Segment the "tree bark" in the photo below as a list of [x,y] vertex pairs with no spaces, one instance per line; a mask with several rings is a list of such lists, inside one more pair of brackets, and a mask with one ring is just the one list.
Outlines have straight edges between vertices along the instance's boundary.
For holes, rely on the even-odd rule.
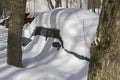
[[92,46],[91,49],[91,59],[90,64],[89,75],[88,80],[120,80],[120,46],[119,48],[120,44],[120,0],[103,0],[103,4],[102,11],[100,17],[99,25],[98,27],[97,36],[98,46]]
[[7,54],[7,63],[11,65],[17,66],[18,67],[22,67],[22,55],[21,42],[22,32],[22,28],[24,21],[24,16],[26,4],[26,0],[11,0],[11,11],[10,9],[11,13],[9,25],[8,35],[8,39]]
[[2,7],[0,3],[0,19],[2,15]]

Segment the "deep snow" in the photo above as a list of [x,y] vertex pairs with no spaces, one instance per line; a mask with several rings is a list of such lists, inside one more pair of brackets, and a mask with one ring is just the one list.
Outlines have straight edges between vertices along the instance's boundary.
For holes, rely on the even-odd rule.
[[[7,43],[6,45],[7,35],[7,29],[3,27],[1,27],[0,32],[0,65],[0,80],[87,80],[88,71],[89,67],[89,62],[84,60],[81,60],[77,58],[73,55],[66,52],[64,49],[60,48],[60,50],[55,49],[57,48],[52,47],[52,42],[57,41],[59,40],[52,38],[48,38],[46,41],[44,36],[39,36],[39,35],[31,37],[32,40],[27,46],[23,47],[23,60],[24,68],[17,68],[13,66],[9,65],[6,64],[6,49]],[[90,44],[94,41],[96,32],[96,30],[98,23],[98,15],[89,11],[81,9],[73,8],[69,9],[59,8],[60,9],[55,9],[51,11],[44,12],[39,14],[31,24],[27,24],[25,28],[25,25],[23,31],[23,36],[29,38],[30,38],[31,35],[33,31],[36,26],[42,26],[48,28],[56,28],[60,30],[60,34],[62,38],[64,43],[64,47],[69,50],[77,53],[80,55],[86,56],[86,57],[90,58],[89,47],[90,49]]]

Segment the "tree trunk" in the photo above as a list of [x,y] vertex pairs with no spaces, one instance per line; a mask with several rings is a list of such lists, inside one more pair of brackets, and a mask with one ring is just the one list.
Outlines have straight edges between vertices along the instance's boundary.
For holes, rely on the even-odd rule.
[[2,15],[2,8],[0,3],[0,19]]
[[120,44],[120,0],[103,0],[103,4],[102,11],[100,17],[99,25],[98,27],[97,36],[98,46],[91,47],[91,59],[90,63],[89,76],[88,80],[120,80],[120,46],[119,48]]
[[82,8],[82,0],[80,0],[80,8]]
[[11,65],[17,66],[18,67],[22,67],[22,55],[21,42],[22,32],[22,28],[24,21],[24,16],[26,4],[26,0],[11,0],[11,11],[10,9],[11,13],[9,25],[8,36],[8,40],[7,55],[7,63]]
[[88,0],[88,7],[89,11],[91,9],[94,13],[96,8],[99,9],[101,5],[101,0]]
[[54,9],[54,6],[51,0],[47,0],[49,9]]
[[[10,3],[9,2],[11,1],[7,0],[0,0],[0,18],[2,16],[3,18],[3,14],[5,18],[7,15],[8,17],[8,13],[10,8],[8,7],[10,7]],[[7,7],[6,5],[7,3]],[[4,13],[3,12],[4,10]]]
[[62,2],[63,1],[59,0],[59,7],[62,7]]
[[93,6],[92,1],[93,0],[88,0],[88,8],[89,10],[92,9],[92,4]]
[[61,0],[55,0],[55,8],[59,7],[60,1]]
[[66,8],[68,8],[68,0],[66,0]]

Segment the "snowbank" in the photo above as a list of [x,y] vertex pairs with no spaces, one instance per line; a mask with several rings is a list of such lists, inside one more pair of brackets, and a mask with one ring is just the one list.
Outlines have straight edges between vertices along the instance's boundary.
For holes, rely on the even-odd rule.
[[89,11],[81,9],[73,8],[68,9],[60,8],[59,9],[55,9],[51,11],[40,13],[38,17],[36,17],[34,21],[30,24],[26,25],[30,27],[25,27],[23,32],[23,36],[29,38],[33,39],[32,40],[27,46],[23,47],[23,63],[25,68],[20,69],[6,64],[6,52],[4,51],[0,52],[0,65],[1,63],[0,70],[1,73],[0,80],[87,80],[88,71],[89,67],[89,63],[88,61],[79,59],[73,55],[67,52],[62,48],[59,49],[61,50],[58,50],[52,46],[52,43],[59,40],[52,38],[48,38],[46,41],[44,36],[36,35],[38,36],[31,36],[36,26],[42,26],[48,28],[55,28],[60,30],[60,34],[64,43],[64,47],[68,50],[76,53],[83,56],[90,58],[90,55],[89,50],[91,42],[93,42],[95,37],[96,30],[98,22],[98,16],[95,14]]

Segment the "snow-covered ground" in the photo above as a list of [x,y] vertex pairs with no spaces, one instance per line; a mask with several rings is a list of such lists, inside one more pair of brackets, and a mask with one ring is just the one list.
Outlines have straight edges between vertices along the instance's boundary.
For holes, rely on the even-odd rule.
[[[89,67],[89,63],[88,61],[79,59],[73,55],[68,53],[62,48],[59,49],[61,50],[58,50],[52,46],[52,43],[59,40],[52,38],[48,38],[46,41],[44,36],[37,35],[32,37],[32,40],[27,46],[23,47],[23,60],[24,68],[19,68],[9,65],[6,64],[6,51],[7,43],[6,45],[7,37],[7,29],[1,26],[0,27],[0,80],[87,80],[88,71]],[[98,15],[89,11],[81,9],[73,8],[69,9],[59,8],[60,9],[55,9],[51,11],[44,12],[39,14],[32,23],[27,25],[29,27],[24,28],[23,32],[23,36],[29,38],[30,38],[31,35],[36,26],[42,26],[48,28],[56,28],[60,30],[60,36],[61,36],[64,43],[64,47],[68,50],[76,53],[85,57],[90,58],[89,47],[90,49],[90,44],[94,41],[96,32],[96,30],[98,23]]]

